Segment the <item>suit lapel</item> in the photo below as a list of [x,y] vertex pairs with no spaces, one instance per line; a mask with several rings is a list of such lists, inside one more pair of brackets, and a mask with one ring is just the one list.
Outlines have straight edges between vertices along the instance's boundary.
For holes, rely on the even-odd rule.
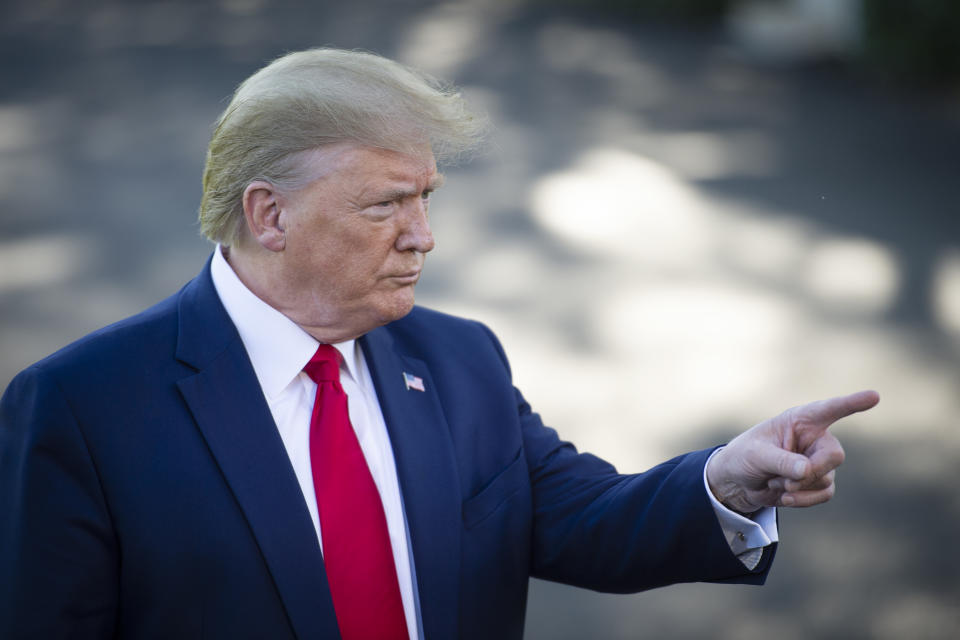
[[[393,448],[413,553],[425,638],[456,637],[458,621],[461,511],[460,487],[450,434],[430,372],[425,363],[400,353],[387,327],[381,327],[361,338],[361,345],[370,368]],[[424,391],[408,389],[404,382],[404,372],[423,379]]]
[[177,382],[181,393],[247,520],[261,550],[296,634],[301,639],[339,637],[320,550],[299,485],[240,338],[216,295],[210,276],[208,264],[204,271],[183,290],[180,303],[180,332],[177,357],[199,371]]

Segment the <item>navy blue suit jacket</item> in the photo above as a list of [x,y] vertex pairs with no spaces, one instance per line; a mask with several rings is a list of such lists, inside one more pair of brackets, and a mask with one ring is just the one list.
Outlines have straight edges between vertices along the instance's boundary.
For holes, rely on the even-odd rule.
[[[177,294],[145,312],[86,337],[22,372],[10,385],[0,405],[0,638],[15,638],[299,638],[338,638],[322,557],[304,499],[242,343],[213,288],[208,267]],[[682,581],[763,582],[769,557],[757,572],[747,572],[726,545],[703,488],[702,471],[709,450],[675,458],[641,475],[618,475],[610,465],[558,439],[513,387],[507,361],[493,333],[479,324],[417,307],[406,317],[361,337],[392,441],[412,547],[423,627],[427,638],[519,638],[522,634],[529,575],[615,593],[635,591]],[[403,372],[422,377],[426,391],[406,390]]]

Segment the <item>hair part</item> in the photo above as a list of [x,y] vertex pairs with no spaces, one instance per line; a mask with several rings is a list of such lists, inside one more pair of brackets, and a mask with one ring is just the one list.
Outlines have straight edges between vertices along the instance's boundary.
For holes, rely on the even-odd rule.
[[470,111],[460,93],[451,85],[389,59],[367,52],[320,48],[292,53],[277,59],[241,83],[215,127],[207,153],[199,217],[201,233],[210,240],[230,246],[238,241],[246,225],[241,201],[245,187],[255,180],[264,180],[283,190],[297,190],[311,180],[303,171],[303,152],[346,141],[406,153],[418,152],[428,143],[439,163],[451,164],[478,146],[487,129],[486,120]]

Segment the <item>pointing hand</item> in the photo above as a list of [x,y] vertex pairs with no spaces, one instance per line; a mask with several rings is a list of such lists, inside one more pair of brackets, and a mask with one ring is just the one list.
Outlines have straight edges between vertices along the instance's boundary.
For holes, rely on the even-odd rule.
[[870,409],[880,401],[876,391],[862,391],[851,395],[814,402],[789,409],[777,416],[760,423],[736,437],[709,460],[706,472],[708,484],[717,499],[731,509],[746,514],[752,513],[763,507],[774,506],[806,507],[826,502],[833,496],[835,469],[844,461],[844,451],[838,440],[828,429],[833,423],[854,413]]

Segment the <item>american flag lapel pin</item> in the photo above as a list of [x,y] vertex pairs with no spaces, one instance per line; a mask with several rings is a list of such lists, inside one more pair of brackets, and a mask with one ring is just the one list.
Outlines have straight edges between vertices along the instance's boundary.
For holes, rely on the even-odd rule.
[[422,378],[406,372],[403,372],[403,376],[406,389],[409,390],[413,389],[417,391],[424,392],[425,390],[424,382]]

